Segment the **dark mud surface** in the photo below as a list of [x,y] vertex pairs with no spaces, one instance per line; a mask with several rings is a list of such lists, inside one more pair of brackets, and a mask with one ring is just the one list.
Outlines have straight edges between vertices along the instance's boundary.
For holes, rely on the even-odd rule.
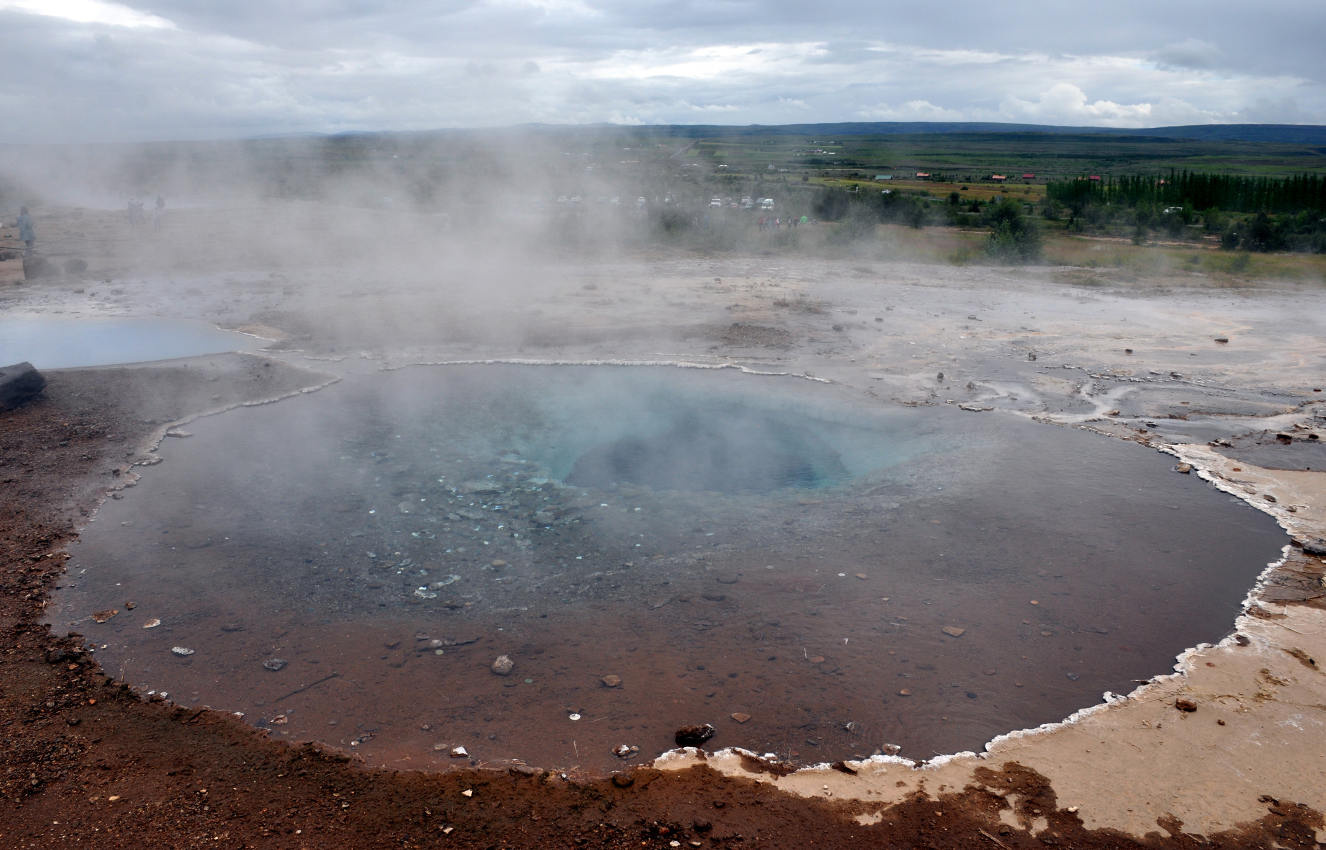
[[1326,441],[1311,438],[1299,433],[1263,432],[1226,441],[1215,449],[1227,457],[1265,468],[1278,470],[1319,471],[1326,470]]
[[[918,759],[980,746],[998,733],[1054,721],[1169,669],[1182,648],[1225,636],[1248,588],[1286,540],[1269,518],[1172,467],[1169,456],[1081,431],[947,409],[870,408],[848,404],[839,390],[792,379],[684,370],[450,367],[351,378],[321,392],[192,422],[186,439],[166,439],[139,484],[105,505],[83,536],[50,616],[58,632],[79,631],[112,675],[186,706],[238,712],[279,738],[318,741],[382,766],[517,765],[603,773],[669,750],[678,726],[712,722],[719,730],[711,746],[740,746],[793,763],[827,762],[890,751]],[[515,662],[507,676],[489,670],[499,654]]]

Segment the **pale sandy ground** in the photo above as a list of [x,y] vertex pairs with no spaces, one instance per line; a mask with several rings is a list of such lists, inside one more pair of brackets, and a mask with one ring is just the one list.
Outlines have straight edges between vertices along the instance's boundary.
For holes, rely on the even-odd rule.
[[[277,265],[295,253],[262,242],[261,223],[290,219],[290,210],[172,211],[161,236],[130,232],[117,216],[87,211],[46,211],[38,215],[40,245],[55,257],[86,257],[88,274],[23,284],[0,281],[0,309],[13,312],[200,317],[287,338],[275,356],[325,369],[364,370],[404,363],[478,359],[724,363],[830,379],[872,401],[964,405],[980,416],[1027,416],[1143,442],[1176,454],[1216,485],[1270,513],[1298,540],[1326,536],[1326,474],[1264,470],[1214,453],[1206,441],[1262,430],[1326,433],[1326,285],[1259,281],[1235,285],[1188,273],[1138,281],[1113,281],[1105,270],[1091,287],[1056,283],[1054,270],[893,263],[879,247],[843,254],[791,255],[763,248],[712,256],[658,250],[538,259],[469,233],[455,252],[384,251],[375,258],[320,250],[317,239],[301,244],[298,263]],[[787,776],[749,773],[738,753],[711,755],[709,765],[803,794],[857,799],[883,807],[919,789],[934,794],[983,784],[976,771],[1015,761],[1049,777],[1061,807],[1074,807],[1087,827],[1111,827],[1137,834],[1175,830],[1204,836],[1265,815],[1264,795],[1326,811],[1326,615],[1323,559],[1289,546],[1290,579],[1265,574],[1225,641],[1181,652],[1174,674],[1082,712],[1063,724],[998,738],[980,754],[960,754],[920,766],[887,759],[853,765],[859,773],[810,768]],[[1284,585],[1315,601],[1285,605]],[[672,768],[695,760],[685,752],[659,761]],[[1196,711],[1178,711],[1175,699],[1192,700]]]

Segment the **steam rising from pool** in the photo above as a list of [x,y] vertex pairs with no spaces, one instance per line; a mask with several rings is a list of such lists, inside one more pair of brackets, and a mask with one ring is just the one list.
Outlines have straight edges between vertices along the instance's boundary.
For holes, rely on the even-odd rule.
[[[197,421],[192,439],[170,442],[139,485],[105,506],[82,539],[53,617],[97,641],[105,668],[182,702],[239,711],[280,734],[356,749],[378,763],[427,767],[461,744],[477,759],[607,769],[619,744],[647,758],[668,747],[677,726],[708,721],[720,726],[714,745],[739,745],[807,762],[870,754],[896,743],[912,757],[975,747],[1004,730],[1047,722],[1168,668],[1178,650],[1226,634],[1245,591],[1283,542],[1272,521],[1189,476],[1175,474],[1163,455],[1081,432],[955,411],[884,407],[831,387],[787,378],[660,368],[466,366],[417,368],[353,378],[314,395]],[[509,676],[489,671],[498,654],[515,661]]]

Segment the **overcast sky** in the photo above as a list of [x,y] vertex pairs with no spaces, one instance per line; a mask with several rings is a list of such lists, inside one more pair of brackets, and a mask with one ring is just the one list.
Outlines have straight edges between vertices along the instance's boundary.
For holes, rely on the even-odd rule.
[[935,3],[844,0],[234,0],[0,0],[0,142],[97,141],[235,137],[285,133],[499,126],[530,122],[765,124],[847,121],[996,121],[1127,127],[1246,122],[1326,124],[1326,0],[1118,0],[1100,4],[1047,0],[957,0]]

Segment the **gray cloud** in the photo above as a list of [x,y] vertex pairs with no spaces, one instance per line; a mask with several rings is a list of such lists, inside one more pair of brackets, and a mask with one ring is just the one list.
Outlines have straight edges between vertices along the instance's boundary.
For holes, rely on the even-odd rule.
[[801,0],[443,0],[394,5],[375,0],[317,0],[280,4],[249,0],[223,4],[176,0],[106,0],[101,21],[60,18],[58,1],[0,0],[0,102],[25,119],[0,128],[0,142],[206,137],[268,133],[499,125],[526,122],[766,123],[853,120],[990,120],[1129,126],[1252,120],[1326,124],[1326,54],[1317,42],[1326,25],[1326,5],[1317,0],[1264,0],[1253,15],[1228,0],[1122,1],[1089,16],[1081,8],[1021,0],[953,0],[940,15],[902,4]]

